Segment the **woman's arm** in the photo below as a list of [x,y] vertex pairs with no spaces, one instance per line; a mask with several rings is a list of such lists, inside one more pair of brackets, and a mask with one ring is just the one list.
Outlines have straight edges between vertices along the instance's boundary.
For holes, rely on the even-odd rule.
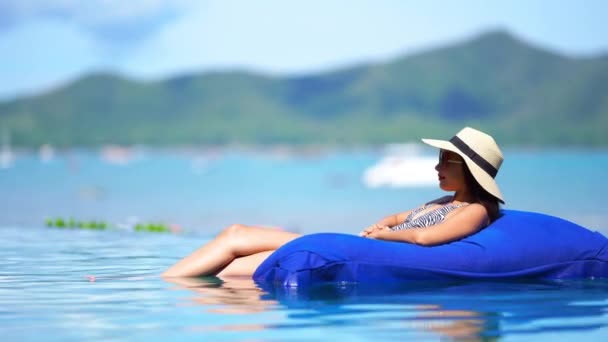
[[[413,209],[406,211],[387,216],[363,230],[359,235],[362,236],[367,236],[371,232],[378,229],[389,228],[401,224],[409,216]],[[444,203],[447,201],[451,200],[453,196],[448,195],[433,200],[424,204],[424,205],[434,203]]]
[[358,236],[369,237],[370,233],[376,230],[386,228],[392,227],[399,224],[404,221],[406,217],[410,214],[411,210],[391,215],[383,218],[374,224],[364,229]]
[[475,233],[481,229],[488,220],[487,210],[480,204],[471,204],[459,209],[442,222],[436,225],[423,228],[407,229],[403,230],[393,231],[387,228],[375,230],[368,235],[368,237],[384,240],[406,242],[426,246],[430,246],[443,244],[464,238]]
[[403,222],[407,216],[411,213],[411,210],[410,210],[403,212],[394,214],[386,217],[377,222],[376,225],[392,227],[399,224]]

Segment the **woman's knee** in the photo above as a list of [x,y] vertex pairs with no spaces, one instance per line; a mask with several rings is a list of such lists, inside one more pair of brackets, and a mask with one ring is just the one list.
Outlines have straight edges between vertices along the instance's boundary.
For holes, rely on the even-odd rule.
[[241,224],[233,224],[226,227],[222,232],[219,237],[227,248],[232,251],[233,254],[238,255],[243,246],[249,244],[250,236],[251,231],[252,233],[252,228],[249,226]]
[[239,224],[233,224],[228,226],[224,229],[220,235],[232,239],[239,237],[240,237],[245,234],[249,231],[249,227],[247,225]]
[[236,249],[248,241],[254,228],[243,224],[231,224],[222,231],[220,238],[224,239],[231,248]]

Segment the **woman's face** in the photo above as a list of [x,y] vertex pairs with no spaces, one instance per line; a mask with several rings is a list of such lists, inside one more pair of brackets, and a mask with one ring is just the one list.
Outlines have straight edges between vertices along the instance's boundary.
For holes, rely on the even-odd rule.
[[440,188],[445,191],[457,191],[462,189],[466,186],[464,174],[463,159],[456,153],[445,150],[440,150],[439,157],[439,161],[435,168],[438,172],[439,184]]

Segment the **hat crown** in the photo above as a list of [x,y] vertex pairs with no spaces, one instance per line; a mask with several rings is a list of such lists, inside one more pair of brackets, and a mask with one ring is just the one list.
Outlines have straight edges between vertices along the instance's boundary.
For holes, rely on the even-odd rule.
[[470,127],[464,127],[456,136],[464,142],[472,150],[498,170],[502,164],[504,159],[501,151],[494,139],[490,135]]
[[503,197],[494,178],[503,162],[503,155],[500,149],[494,140],[490,135],[469,127],[465,127],[460,131],[451,140],[422,139],[423,142],[434,147],[454,152],[460,155],[463,159],[472,175],[480,186],[490,194],[497,198],[500,202],[504,203]]

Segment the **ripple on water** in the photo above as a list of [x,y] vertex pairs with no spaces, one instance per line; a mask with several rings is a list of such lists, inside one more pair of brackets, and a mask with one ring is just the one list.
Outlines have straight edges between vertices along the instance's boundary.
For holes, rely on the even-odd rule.
[[201,244],[207,237],[127,233],[119,231],[85,232],[44,229],[0,228],[0,240],[13,242],[0,249],[0,320],[6,340],[37,340],[42,336],[58,340],[132,339],[281,340],[329,340],[412,339],[435,340],[443,337],[473,339],[507,337],[536,340],[555,337],[557,332],[562,339],[602,340],[608,335],[608,280],[546,281],[526,281],[493,283],[433,282],[367,286],[352,284],[301,289],[286,289],[261,286],[248,279],[195,278],[164,280],[157,276],[172,263]]

